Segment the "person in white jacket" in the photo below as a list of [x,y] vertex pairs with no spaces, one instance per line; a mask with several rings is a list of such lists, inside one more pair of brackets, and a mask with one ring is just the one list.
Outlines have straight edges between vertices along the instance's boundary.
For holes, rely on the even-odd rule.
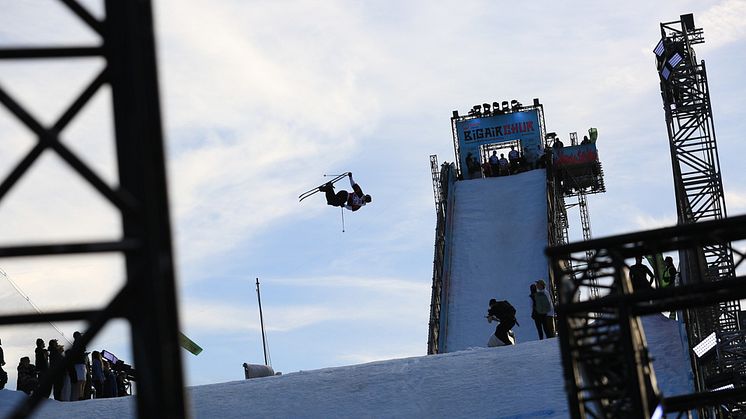
[[545,294],[549,302],[550,306],[549,310],[546,315],[546,330],[547,338],[555,337],[555,324],[554,326],[555,311],[552,296],[548,289],[546,287],[546,282],[542,279],[536,280],[537,291]]
[[348,176],[353,192],[349,192],[345,190],[341,190],[335,193],[333,183],[328,183],[319,187],[319,191],[325,192],[328,205],[345,208],[352,211],[356,211],[372,201],[372,199],[370,195],[363,194],[361,187],[353,180],[352,173],[349,171]]

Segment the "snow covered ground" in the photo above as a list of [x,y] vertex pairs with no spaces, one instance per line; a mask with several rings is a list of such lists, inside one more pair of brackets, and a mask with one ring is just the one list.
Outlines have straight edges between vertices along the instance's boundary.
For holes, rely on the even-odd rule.
[[[194,418],[294,417],[315,418],[386,417],[543,418],[568,418],[568,413],[557,339],[521,343],[512,347],[477,348],[444,354],[375,362],[366,364],[291,373],[278,376],[187,388],[186,396]],[[643,320],[660,388],[665,396],[690,392],[686,370],[687,361],[679,339],[678,324],[661,316],[651,316]],[[46,401],[33,417],[40,418],[129,418],[137,416],[134,397],[73,402]],[[26,398],[24,393],[3,389],[0,393],[0,417],[6,417],[17,403]]]
[[546,170],[534,170],[512,176],[480,179],[456,182],[453,228],[451,242],[452,250],[450,281],[447,287],[447,300],[446,321],[444,345],[441,345],[441,352],[451,352],[479,346],[484,347],[497,326],[487,322],[485,318],[489,299],[508,300],[517,310],[516,317],[521,327],[512,328],[519,343],[539,339],[531,315],[530,284],[539,279],[547,280],[548,266],[543,250],[548,245],[547,230]]

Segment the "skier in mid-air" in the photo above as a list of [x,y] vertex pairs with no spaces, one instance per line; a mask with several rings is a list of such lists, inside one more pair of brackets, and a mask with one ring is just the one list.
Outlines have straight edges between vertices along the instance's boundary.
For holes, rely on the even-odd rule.
[[319,187],[318,190],[325,193],[327,204],[332,206],[345,208],[352,211],[356,211],[372,201],[372,199],[370,195],[363,194],[361,187],[353,180],[352,174],[350,171],[348,175],[353,192],[349,192],[345,190],[341,190],[335,193],[333,183],[329,182]]

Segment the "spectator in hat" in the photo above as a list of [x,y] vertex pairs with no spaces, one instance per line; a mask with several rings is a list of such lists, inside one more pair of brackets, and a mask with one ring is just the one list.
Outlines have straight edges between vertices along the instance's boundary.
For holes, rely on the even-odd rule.
[[536,280],[537,291],[545,295],[549,303],[549,309],[546,314],[546,317],[544,322],[546,334],[546,337],[549,338],[555,337],[555,328],[554,324],[555,316],[555,311],[552,296],[548,289],[546,287],[546,282],[542,279]]

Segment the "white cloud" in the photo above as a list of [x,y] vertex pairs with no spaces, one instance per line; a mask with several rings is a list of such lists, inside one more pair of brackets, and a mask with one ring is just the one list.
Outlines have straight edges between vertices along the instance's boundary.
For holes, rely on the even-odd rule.
[[746,1],[742,0],[725,0],[713,6],[709,9],[695,16],[695,24],[699,27],[704,28],[704,34],[707,44],[715,48],[724,46],[732,42],[741,41],[746,39],[746,25],[743,24],[746,19]]
[[733,190],[729,190],[725,193],[726,207],[731,214],[736,213],[743,213],[746,209],[746,193],[739,191]]
[[639,214],[634,217],[634,221],[640,230],[649,230],[667,227],[671,227],[676,225],[677,221],[677,217],[672,214],[657,217],[647,214]]

